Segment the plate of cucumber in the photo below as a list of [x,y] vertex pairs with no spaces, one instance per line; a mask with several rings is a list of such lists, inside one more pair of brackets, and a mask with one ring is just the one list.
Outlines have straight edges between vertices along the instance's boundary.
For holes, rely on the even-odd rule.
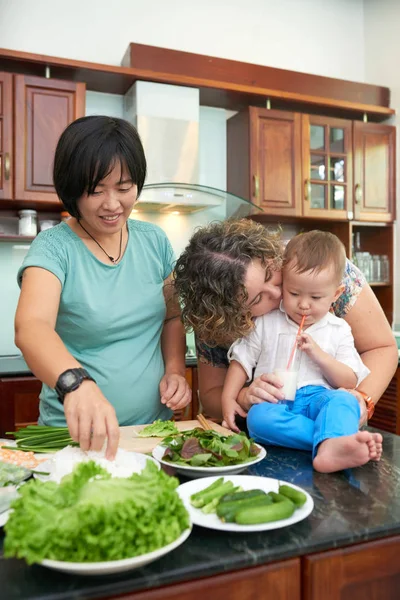
[[211,477],[196,479],[180,485],[177,490],[187,509],[193,523],[199,526],[216,530],[242,532],[271,530],[286,527],[307,518],[313,510],[314,504],[312,497],[303,489],[293,484],[276,479],[257,476],[235,475],[223,477]]

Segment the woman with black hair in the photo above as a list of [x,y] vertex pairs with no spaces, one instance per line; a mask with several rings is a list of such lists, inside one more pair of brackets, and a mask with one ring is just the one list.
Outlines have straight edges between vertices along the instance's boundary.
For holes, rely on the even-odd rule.
[[38,234],[17,274],[21,292],[15,320],[16,342],[31,370],[43,383],[40,399],[40,423],[52,426],[68,426],[71,436],[85,449],[99,450],[108,437],[107,456],[112,459],[117,451],[120,425],[130,425],[171,418],[172,410],[182,408],[190,402],[191,393],[185,378],[185,338],[178,305],[175,300],[170,282],[173,265],[173,250],[163,231],[155,225],[128,219],[145,182],[146,161],[140,138],[134,127],[124,120],[102,116],[80,118],[68,126],[61,136],[56,149],[53,176],[56,192],[72,218]]

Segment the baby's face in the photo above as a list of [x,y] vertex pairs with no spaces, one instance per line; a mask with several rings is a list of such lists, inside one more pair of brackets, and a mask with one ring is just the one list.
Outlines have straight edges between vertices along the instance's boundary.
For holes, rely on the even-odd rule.
[[317,322],[328,313],[332,303],[336,300],[342,291],[335,278],[333,266],[325,269],[319,272],[309,271],[302,273],[296,272],[294,263],[290,263],[283,269],[283,305],[289,317],[299,325],[304,314],[306,317],[304,328],[306,328]]

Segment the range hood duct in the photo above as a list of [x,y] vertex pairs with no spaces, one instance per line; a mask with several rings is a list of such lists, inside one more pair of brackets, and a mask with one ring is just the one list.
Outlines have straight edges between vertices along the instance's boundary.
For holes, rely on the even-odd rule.
[[141,212],[150,212],[167,213],[176,212],[187,214],[210,208],[226,206],[226,216],[246,216],[253,212],[264,212],[255,205],[226,191],[199,184],[199,118],[200,112],[199,89],[138,81],[130,89],[124,97],[124,117],[137,128],[145,150],[148,169],[146,182],[136,206]]

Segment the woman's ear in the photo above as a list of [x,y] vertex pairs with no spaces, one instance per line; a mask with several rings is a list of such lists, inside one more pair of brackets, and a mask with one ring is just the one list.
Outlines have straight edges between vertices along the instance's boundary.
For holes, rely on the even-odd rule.
[[342,283],[337,289],[335,293],[334,300],[333,299],[334,303],[340,296],[343,292],[345,288],[345,287]]

